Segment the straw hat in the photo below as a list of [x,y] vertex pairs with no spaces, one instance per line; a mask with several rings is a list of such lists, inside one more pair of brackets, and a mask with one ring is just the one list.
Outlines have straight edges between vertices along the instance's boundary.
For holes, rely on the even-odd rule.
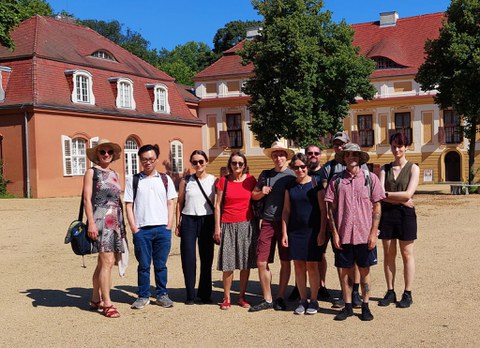
[[356,152],[360,153],[359,165],[361,165],[368,162],[370,157],[368,153],[361,150],[360,146],[357,144],[353,143],[349,143],[344,146],[342,151],[337,154],[336,153],[335,160],[339,163],[346,165],[344,158],[345,152]]
[[108,146],[112,148],[114,152],[112,160],[112,162],[119,159],[120,158],[121,148],[118,144],[111,142],[107,139],[100,139],[95,147],[87,149],[87,156],[93,163],[97,164],[99,163],[98,154],[98,148],[101,146]]
[[293,150],[285,147],[279,142],[277,141],[273,143],[270,148],[268,148],[264,149],[264,153],[267,157],[271,158],[272,153],[276,151],[284,151],[287,155],[287,160],[291,159],[294,155],[295,154]]

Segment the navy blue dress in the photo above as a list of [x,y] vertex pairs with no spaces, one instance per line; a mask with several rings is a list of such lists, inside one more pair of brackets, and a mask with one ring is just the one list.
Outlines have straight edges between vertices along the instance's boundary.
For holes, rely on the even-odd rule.
[[290,200],[290,215],[287,228],[289,247],[289,253],[291,260],[308,261],[321,261],[322,253],[321,247],[317,245],[317,238],[320,227],[320,212],[317,195],[318,187],[314,187],[312,182],[307,183],[302,185],[294,182],[292,187],[288,188]]

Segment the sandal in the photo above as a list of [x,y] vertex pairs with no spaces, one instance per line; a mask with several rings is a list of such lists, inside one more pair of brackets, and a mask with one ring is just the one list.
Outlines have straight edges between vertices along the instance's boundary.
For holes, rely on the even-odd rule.
[[90,310],[102,310],[103,308],[102,300],[100,300],[96,302],[94,301],[90,301],[89,304]]
[[105,307],[103,307],[103,314],[106,316],[104,317],[112,318],[116,318],[120,317],[120,313],[117,310],[112,304],[111,306]]
[[249,308],[251,307],[249,303],[244,300],[244,299],[240,297],[238,301],[238,305],[243,308]]
[[231,307],[231,303],[228,300],[224,299],[224,302],[220,304],[220,309],[222,310],[226,310],[230,308]]

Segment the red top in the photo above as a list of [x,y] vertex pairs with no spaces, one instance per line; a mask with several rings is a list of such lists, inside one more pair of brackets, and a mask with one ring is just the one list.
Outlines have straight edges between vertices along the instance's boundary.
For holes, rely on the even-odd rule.
[[[252,217],[252,213],[250,205],[251,193],[256,184],[256,178],[248,174],[244,181],[240,182],[229,180],[227,185],[226,194],[224,198],[224,203],[223,212],[221,218],[221,222],[224,223],[240,222],[250,220]],[[221,177],[216,186],[218,190],[224,191],[225,183],[225,176]]]

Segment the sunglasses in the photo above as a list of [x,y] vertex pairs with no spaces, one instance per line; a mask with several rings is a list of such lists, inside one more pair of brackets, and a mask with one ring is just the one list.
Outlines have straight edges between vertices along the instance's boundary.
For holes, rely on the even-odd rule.
[[233,166],[237,166],[242,167],[244,166],[244,162],[242,162],[232,161],[231,164]]
[[310,156],[313,155],[317,156],[320,155],[320,152],[308,152],[306,153]]
[[99,154],[103,156],[107,154],[108,152],[108,155],[112,156],[114,152],[113,150],[107,150],[109,151],[101,150],[100,149]]
[[203,160],[194,160],[190,162],[194,165],[194,166],[198,164],[202,165],[206,162]]
[[156,158],[140,158],[140,161],[143,163],[153,163],[158,159]]
[[300,165],[298,166],[293,166],[294,171],[295,170],[299,170],[299,169],[303,170],[308,166],[304,165]]

